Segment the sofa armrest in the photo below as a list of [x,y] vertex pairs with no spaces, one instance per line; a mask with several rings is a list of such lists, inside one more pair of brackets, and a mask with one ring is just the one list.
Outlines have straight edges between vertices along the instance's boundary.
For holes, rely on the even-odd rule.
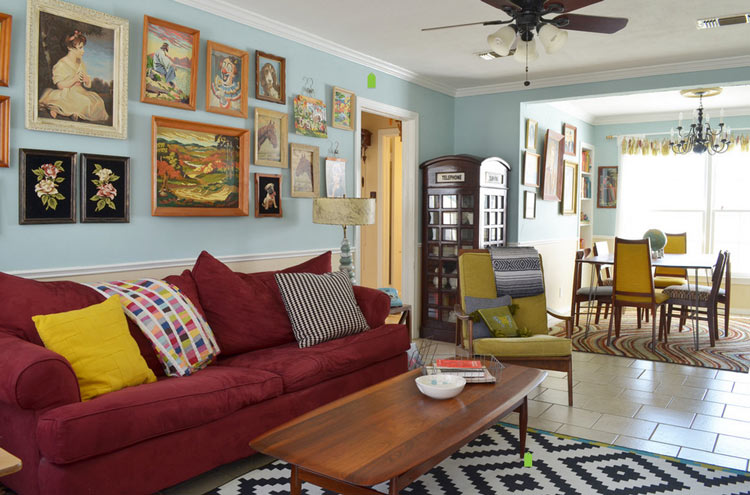
[[11,335],[0,333],[0,401],[24,409],[38,410],[80,401],[80,394],[77,379],[69,362],[59,354]]
[[383,325],[390,312],[390,297],[383,292],[376,289],[360,286],[353,286],[354,293],[357,303],[371,328],[376,328]]

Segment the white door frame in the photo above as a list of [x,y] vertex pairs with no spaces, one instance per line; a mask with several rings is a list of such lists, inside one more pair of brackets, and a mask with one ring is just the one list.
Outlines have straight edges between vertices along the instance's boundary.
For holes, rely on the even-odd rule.
[[[356,110],[357,116],[354,135],[355,165],[354,178],[355,182],[355,196],[360,198],[362,173],[361,160],[361,131],[362,111],[402,121],[402,206],[402,240],[403,244],[402,259],[403,274],[401,299],[406,304],[411,304],[413,327],[410,331],[413,338],[415,330],[419,327],[419,316],[416,280],[417,268],[417,231],[418,205],[417,200],[419,196],[418,181],[418,160],[419,114],[411,111],[358,96],[356,100]],[[362,252],[361,248],[359,228],[357,228],[355,247],[358,254]],[[360,273],[361,264],[359,254],[355,259],[355,269]]]

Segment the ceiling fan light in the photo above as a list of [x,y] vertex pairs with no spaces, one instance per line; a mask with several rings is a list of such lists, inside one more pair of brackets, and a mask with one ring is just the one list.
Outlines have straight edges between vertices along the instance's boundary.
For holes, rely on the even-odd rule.
[[506,25],[487,37],[487,41],[490,49],[499,55],[504,56],[508,55],[516,36],[516,31],[511,25]]
[[539,30],[538,34],[541,42],[548,54],[552,54],[560,50],[564,45],[568,36],[568,32],[550,24],[544,24]]
[[527,59],[527,50],[528,52],[528,61],[530,62],[538,59],[539,55],[537,51],[536,46],[535,40],[533,39],[527,42],[519,39],[514,56],[515,60],[520,63],[526,63]]

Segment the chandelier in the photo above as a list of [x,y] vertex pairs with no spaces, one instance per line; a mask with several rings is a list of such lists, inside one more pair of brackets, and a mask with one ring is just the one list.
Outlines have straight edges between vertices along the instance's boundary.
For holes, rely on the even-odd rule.
[[723,110],[721,110],[718,129],[713,129],[709,123],[710,117],[703,107],[702,98],[714,96],[720,94],[723,89],[716,87],[714,88],[702,88],[682,90],[679,94],[691,98],[699,98],[699,108],[693,112],[694,121],[684,133],[682,124],[683,114],[679,113],[679,123],[676,134],[672,128],[670,139],[670,147],[675,154],[686,154],[692,151],[699,154],[707,152],[711,155],[726,152],[731,141],[730,130],[723,121]]

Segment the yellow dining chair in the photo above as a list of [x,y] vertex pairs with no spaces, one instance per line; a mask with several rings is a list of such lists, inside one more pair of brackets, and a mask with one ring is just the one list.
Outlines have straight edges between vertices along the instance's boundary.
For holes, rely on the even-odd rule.
[[[654,288],[664,288],[669,286],[686,284],[688,275],[686,268],[654,267]],[[664,254],[687,254],[687,233],[676,233],[672,234],[666,233],[667,243],[664,249]]]
[[[546,306],[546,298],[545,293],[534,296],[513,299],[511,303],[518,306],[513,317],[519,328],[527,328],[532,335],[528,337],[488,338],[473,338],[473,321],[466,313],[466,297],[491,299],[497,297],[495,278],[490,255],[487,250],[460,250],[458,263],[459,295],[460,304],[456,305],[456,344],[476,354],[496,356],[500,361],[525,366],[567,372],[568,390],[568,404],[573,405],[572,386],[572,346],[571,342],[572,324],[570,316],[557,314]],[[549,335],[547,314],[566,322],[567,338]]]
[[659,291],[655,291],[652,273],[650,241],[646,239],[629,240],[616,237],[615,242],[612,307],[613,316],[610,320],[607,343],[610,344],[613,325],[615,329],[615,336],[619,338],[620,332],[623,307],[633,307],[650,310],[652,321],[652,349],[655,349],[657,336],[656,321],[657,308],[667,300],[668,296]]

